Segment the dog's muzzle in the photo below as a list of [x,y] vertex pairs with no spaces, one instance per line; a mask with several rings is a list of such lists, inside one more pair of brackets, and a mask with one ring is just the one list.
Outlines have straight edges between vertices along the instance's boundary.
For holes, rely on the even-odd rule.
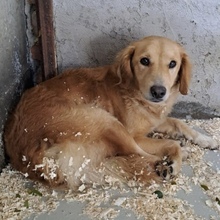
[[150,92],[152,97],[151,101],[156,102],[160,102],[164,100],[163,98],[165,97],[166,93],[166,88],[163,86],[155,85],[150,88]]

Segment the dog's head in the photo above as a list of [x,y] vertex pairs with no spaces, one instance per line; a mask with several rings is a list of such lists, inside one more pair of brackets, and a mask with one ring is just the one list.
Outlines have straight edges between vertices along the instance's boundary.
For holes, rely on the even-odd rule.
[[191,75],[191,65],[188,57],[183,48],[177,43],[173,41],[166,38],[155,36],[151,36],[145,38],[130,45],[119,53],[117,57],[116,62],[118,67],[117,74],[121,80],[121,84],[125,86],[131,86],[133,82],[138,86],[147,100],[154,102],[162,102],[167,100],[172,92],[178,88],[181,94],[186,95],[188,91]]

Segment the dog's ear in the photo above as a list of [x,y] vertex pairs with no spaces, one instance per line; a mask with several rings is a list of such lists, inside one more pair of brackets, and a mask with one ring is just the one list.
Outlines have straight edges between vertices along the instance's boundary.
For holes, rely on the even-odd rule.
[[181,94],[186,95],[188,92],[190,82],[191,78],[191,72],[192,66],[190,61],[188,55],[184,52],[182,56],[181,67],[180,66],[179,77],[179,90]]
[[119,53],[116,58],[116,67],[117,75],[119,78],[119,84],[121,84],[125,86],[129,86],[132,80],[133,80],[134,72],[133,74],[132,58],[134,54],[135,48],[135,46],[134,45],[130,45],[124,49],[120,52]]

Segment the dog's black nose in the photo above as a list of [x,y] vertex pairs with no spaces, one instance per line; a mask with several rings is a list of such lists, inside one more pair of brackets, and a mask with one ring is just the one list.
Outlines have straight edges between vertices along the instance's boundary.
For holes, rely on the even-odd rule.
[[166,94],[166,88],[163,86],[159,86],[155,85],[151,87],[150,90],[152,97],[157,98],[155,99],[159,99],[163,98]]

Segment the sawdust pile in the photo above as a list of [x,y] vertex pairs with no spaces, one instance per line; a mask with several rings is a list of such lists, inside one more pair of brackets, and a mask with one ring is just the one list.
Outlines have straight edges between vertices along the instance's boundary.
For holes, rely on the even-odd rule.
[[[34,213],[39,214],[43,212],[52,212],[59,206],[59,200],[87,202],[82,214],[92,219],[113,219],[117,217],[122,209],[128,210],[133,212],[137,219],[141,217],[145,219],[191,219],[200,220],[202,216],[197,216],[194,212],[193,207],[188,202],[177,197],[177,193],[183,189],[187,194],[192,192],[192,185],[198,185],[209,198],[205,201],[206,206],[213,210],[220,215],[220,163],[217,170],[213,168],[212,164],[204,159],[204,156],[208,150],[202,149],[191,143],[186,142],[188,150],[190,153],[189,158],[184,162],[184,166],[190,166],[193,172],[193,176],[188,176],[182,173],[169,182],[165,182],[161,185],[154,183],[148,188],[135,185],[129,187],[124,185],[115,179],[109,178],[109,183],[104,186],[97,188],[96,187],[84,188],[76,192],[69,190],[63,191],[50,189],[38,183],[34,183],[29,180],[23,175],[16,171],[12,170],[9,166],[4,169],[0,175],[0,219],[8,220],[11,219],[22,219],[30,217]],[[220,119],[216,118],[209,120],[193,120],[186,122],[191,126],[195,126],[204,130],[218,140],[220,140]],[[218,219],[213,216],[210,216],[210,219]],[[216,150],[216,154],[219,154],[219,150]],[[129,213],[126,217],[130,217]]]

